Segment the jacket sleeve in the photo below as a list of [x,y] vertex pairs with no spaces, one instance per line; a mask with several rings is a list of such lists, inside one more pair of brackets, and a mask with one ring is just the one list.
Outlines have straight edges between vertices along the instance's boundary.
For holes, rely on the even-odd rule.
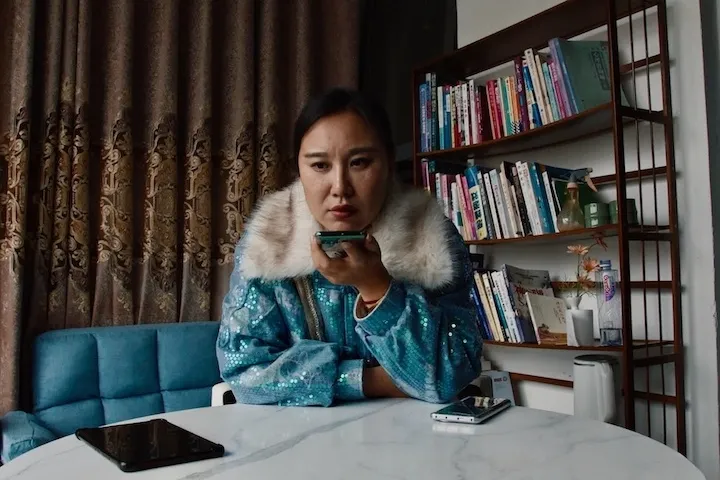
[[254,404],[309,405],[330,406],[334,400],[351,400],[364,398],[362,388],[362,360],[342,360],[339,345],[300,338],[299,332],[291,332],[283,312],[283,302],[288,303],[287,309],[302,316],[302,311],[296,299],[289,297],[290,292],[278,290],[277,283],[255,278],[249,279],[241,275],[242,249],[239,245],[235,254],[235,267],[231,276],[229,290],[224,300],[216,350],[221,378],[229,384],[238,402]]
[[430,402],[444,403],[453,399],[457,393],[480,375],[482,346],[476,310],[470,296],[473,279],[469,256],[466,248],[459,236],[452,240],[451,249],[457,268],[451,284],[436,292],[428,291],[417,285],[393,280],[386,294],[378,305],[365,318],[357,318],[356,330],[367,347],[390,376],[398,388],[411,397]]

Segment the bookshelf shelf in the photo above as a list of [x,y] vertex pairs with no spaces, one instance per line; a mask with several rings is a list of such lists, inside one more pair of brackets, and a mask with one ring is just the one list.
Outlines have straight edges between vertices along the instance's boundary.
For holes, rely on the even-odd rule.
[[627,74],[633,72],[633,70],[637,71],[643,68],[648,68],[654,65],[660,64],[661,60],[661,55],[654,55],[647,58],[640,59],[632,63],[627,64],[620,66],[620,74]]
[[598,236],[605,237],[616,235],[618,227],[615,223],[596,227],[534,236],[532,235],[522,237],[482,240],[466,240],[466,245],[495,245],[530,242],[537,243],[548,243],[560,241],[572,242],[580,240],[591,239]]
[[[595,345],[587,347],[503,341],[535,342],[534,322],[525,303],[533,300],[518,291],[555,296],[573,286],[567,282],[552,282],[548,269],[527,270],[510,265],[475,272],[471,295],[478,312],[480,333],[488,347],[545,351],[616,352],[622,365],[624,426],[632,430],[650,433],[651,402],[662,402],[664,437],[686,455],[684,360],[678,220],[666,0],[566,0],[553,7],[417,67],[412,75],[413,115],[413,176],[415,185],[423,188],[439,201],[471,250],[480,247],[521,245],[525,252],[541,244],[571,245],[608,237],[617,245],[617,260],[612,260],[622,280],[615,285],[621,299],[622,339],[646,338],[615,347]],[[606,185],[598,196],[580,186],[580,201],[582,205],[617,200],[618,214],[613,223],[565,232],[538,234],[553,229],[575,169],[599,168],[581,154],[569,166],[543,164],[529,156],[500,157],[504,155],[537,150],[590,138],[610,145],[615,170],[592,178],[594,185]],[[651,379],[669,378],[666,364],[673,364],[674,385],[651,385]],[[667,421],[666,407],[674,408],[674,431]],[[604,44],[592,40],[601,28],[607,32]],[[646,403],[647,417],[635,414],[638,402]],[[649,148],[640,141],[640,131],[649,130]],[[563,310],[556,300],[545,299],[549,309]],[[537,234],[507,239],[514,231]],[[538,381],[538,377],[513,372],[516,377]],[[541,311],[543,318],[553,324],[553,314]],[[657,25],[647,29],[649,15]],[[641,98],[653,100],[643,109]],[[648,47],[650,35],[658,46]],[[574,38],[592,31],[585,39]]]
[[[667,174],[667,166],[655,166],[657,167],[625,172],[625,180],[650,180]],[[607,175],[592,177],[592,181],[597,185],[611,184],[617,182],[617,176],[613,174]]]
[[[572,242],[583,240],[592,239],[596,237],[611,237],[618,236],[620,229],[620,225],[616,224],[607,224],[602,226],[534,236],[532,235],[521,237],[484,240],[465,240],[466,245],[495,245],[531,242],[536,244],[545,243],[554,243],[559,241]],[[645,226],[641,227],[629,227],[628,234],[630,239],[638,241],[644,241],[667,240],[670,238],[668,232],[669,226]]]
[[600,133],[610,131],[612,127],[612,104],[608,103],[582,112],[576,115],[524,132],[476,144],[450,149],[427,152],[418,152],[417,156],[426,158],[445,157],[463,157],[476,156],[485,158],[505,154],[522,152],[578,140]]
[[[630,289],[659,290],[668,290],[672,288],[672,282],[668,280],[638,280],[630,282]],[[576,282],[569,282],[553,281],[552,283],[553,289],[560,292],[573,288]],[[599,288],[600,284],[596,283],[596,288]],[[619,280],[618,287],[623,283]]]
[[[547,350],[568,350],[587,351],[610,352],[622,352],[624,347],[608,346],[602,346],[598,343],[592,346],[571,346],[560,344],[546,344],[524,343],[498,342],[500,341],[485,340],[484,344],[489,345],[513,348],[523,348]],[[639,340],[634,342],[632,348],[637,349],[652,348],[672,345],[672,341],[662,340],[664,341],[656,340],[645,341]]]
[[[598,134],[610,132],[613,127],[613,120],[612,103],[607,103],[584,111],[570,117],[565,118],[531,130],[476,144],[449,149],[424,152],[417,152],[417,157],[428,158],[436,158],[440,157],[449,159],[466,158],[472,157],[485,158],[514,153],[519,153],[585,139]],[[622,113],[626,118],[625,123],[629,125],[632,119],[636,119],[658,123],[665,123],[667,119],[662,111],[650,111],[623,107]]]

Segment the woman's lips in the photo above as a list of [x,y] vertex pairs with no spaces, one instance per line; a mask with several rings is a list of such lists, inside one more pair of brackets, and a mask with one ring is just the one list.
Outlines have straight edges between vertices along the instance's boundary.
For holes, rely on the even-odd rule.
[[330,209],[330,213],[337,219],[341,220],[346,219],[354,215],[358,211],[355,207],[348,205],[340,205],[342,206],[337,206]]

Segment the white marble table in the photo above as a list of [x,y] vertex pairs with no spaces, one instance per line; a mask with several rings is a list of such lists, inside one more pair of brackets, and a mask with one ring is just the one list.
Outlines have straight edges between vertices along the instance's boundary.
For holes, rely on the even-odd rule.
[[433,422],[428,415],[439,406],[411,400],[382,400],[328,408],[310,408],[234,405],[163,414],[168,420],[225,446],[227,454],[223,458],[135,473],[126,474],[71,435],[31,451],[0,468],[0,479],[170,479],[314,479],[411,479],[508,479],[658,480],[669,479],[697,480],[705,477],[687,459],[659,442],[618,427],[545,411],[514,407],[484,425],[462,426]]

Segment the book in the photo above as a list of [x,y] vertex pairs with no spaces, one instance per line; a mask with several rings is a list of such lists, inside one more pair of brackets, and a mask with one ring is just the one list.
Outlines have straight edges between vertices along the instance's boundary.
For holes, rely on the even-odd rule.
[[554,298],[554,293],[550,279],[549,271],[543,270],[522,269],[514,266],[505,264],[498,270],[479,268],[474,271],[474,287],[471,298],[477,310],[480,329],[484,339],[500,342],[521,343],[538,343],[537,329],[534,324],[525,293],[529,292],[536,295]]
[[525,292],[524,296],[528,306],[538,342],[540,344],[567,345],[567,332],[566,313],[567,309],[564,300],[552,296],[544,295],[540,295],[530,292]]
[[[553,39],[548,42],[547,53],[529,48],[513,59],[507,74],[486,80],[465,79],[449,84],[438,84],[436,72],[428,72],[418,90],[420,143],[421,152],[450,149],[479,144],[488,141],[514,135],[558,121],[612,101],[608,41]],[[621,87],[621,104],[628,105],[627,99]]]
[[[502,239],[553,233],[558,232],[557,219],[565,198],[567,181],[576,169],[567,169],[530,161],[500,162],[498,168],[493,168],[422,158],[421,165],[423,188],[436,199],[466,241]],[[578,180],[581,204],[597,202],[599,197],[582,180]]]
[[548,270],[524,269],[505,264],[500,267],[506,280],[511,303],[514,311],[514,316],[525,342],[530,343],[537,343],[538,341],[525,295],[523,295],[527,292],[554,297],[554,293]]
[[[607,41],[583,41],[554,38],[550,43],[558,58],[567,92],[576,113],[604,104],[611,100],[611,84],[609,58],[609,47]],[[627,100],[621,88],[621,102],[627,106]]]

